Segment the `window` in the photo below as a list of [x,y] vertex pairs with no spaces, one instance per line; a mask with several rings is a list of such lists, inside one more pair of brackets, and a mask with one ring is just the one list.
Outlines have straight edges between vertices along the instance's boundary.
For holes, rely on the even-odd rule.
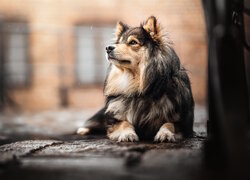
[[26,24],[24,23],[16,23],[13,22],[9,23],[5,23],[3,27],[4,35],[5,35],[4,44],[4,67],[5,81],[7,86],[11,87],[15,87],[26,86],[28,83],[30,72],[29,74],[30,70],[28,59],[28,29]]
[[106,59],[105,51],[105,47],[111,43],[114,35],[114,27],[108,26],[101,26],[103,27],[97,26],[96,27],[90,26],[77,26],[76,31],[76,77],[78,85],[88,84],[103,83],[105,78],[108,65],[108,61]]

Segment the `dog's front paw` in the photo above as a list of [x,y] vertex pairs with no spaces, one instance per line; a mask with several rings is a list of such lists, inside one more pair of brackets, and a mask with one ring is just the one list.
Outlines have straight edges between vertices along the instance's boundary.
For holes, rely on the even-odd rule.
[[[171,142],[176,142],[175,134],[169,130],[172,129],[169,126],[170,123],[165,123],[167,124],[163,124],[157,133],[154,139],[155,142],[162,142],[166,141]],[[172,131],[174,131],[173,129]]]
[[161,130],[160,132],[159,130],[154,139],[155,142],[162,142],[166,141],[171,142],[176,142],[176,140],[174,134],[171,132],[166,131],[168,130],[164,131],[166,130]]
[[109,139],[119,142],[131,142],[138,141],[139,139],[133,127],[129,122],[125,121],[119,123],[108,129],[108,135]]
[[110,133],[108,137],[112,140],[119,142],[131,142],[138,141],[139,139],[137,135],[133,129],[123,129],[125,130],[116,131],[112,133]]

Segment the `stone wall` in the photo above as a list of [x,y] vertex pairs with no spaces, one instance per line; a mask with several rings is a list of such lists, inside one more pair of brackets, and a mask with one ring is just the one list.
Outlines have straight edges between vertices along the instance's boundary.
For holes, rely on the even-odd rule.
[[56,109],[60,107],[62,103],[60,96],[61,89],[66,89],[67,101],[68,106],[74,108],[95,108],[100,106],[104,103],[104,98],[102,94],[102,85],[94,85],[83,87],[78,86],[75,79],[75,35],[74,29],[77,24],[85,23],[91,26],[97,24],[108,24],[115,25],[117,20],[121,20],[131,25],[137,25],[151,15],[157,16],[162,25],[168,33],[182,62],[187,69],[191,79],[194,96],[197,103],[205,103],[206,71],[207,51],[205,25],[201,1],[199,0],[143,0],[92,0],[90,1],[78,0],[71,1],[67,0],[0,0],[0,16],[4,21],[15,20],[24,21],[28,22],[29,30],[29,41],[30,45],[29,54],[32,67],[31,80],[29,86],[10,90],[11,97],[17,102],[23,110],[31,111],[35,111],[47,109]]

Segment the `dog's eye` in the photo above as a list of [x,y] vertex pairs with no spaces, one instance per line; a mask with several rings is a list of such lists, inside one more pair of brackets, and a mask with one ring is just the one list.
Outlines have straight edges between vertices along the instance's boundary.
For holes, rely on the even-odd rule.
[[138,44],[135,40],[131,40],[129,43],[129,45],[134,45]]

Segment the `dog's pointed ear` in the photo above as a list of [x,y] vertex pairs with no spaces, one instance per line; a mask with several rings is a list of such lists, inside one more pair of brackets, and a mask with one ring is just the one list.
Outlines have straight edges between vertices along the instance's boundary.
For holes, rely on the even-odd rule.
[[120,21],[118,21],[116,27],[116,38],[119,39],[122,34],[128,29],[128,26],[124,23]]
[[159,39],[161,36],[161,29],[160,25],[157,20],[156,17],[152,16],[150,16],[147,20],[143,25],[144,26],[142,26],[145,31],[149,33],[153,40],[159,40]]

